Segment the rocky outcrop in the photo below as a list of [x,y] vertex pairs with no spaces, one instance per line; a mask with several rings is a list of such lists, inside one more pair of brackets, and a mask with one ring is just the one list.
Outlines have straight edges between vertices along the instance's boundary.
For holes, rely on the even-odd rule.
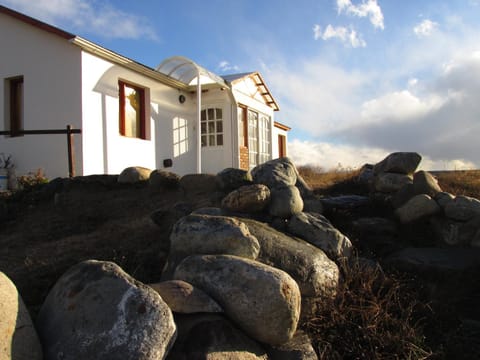
[[272,216],[280,218],[287,219],[296,214],[302,211],[303,207],[303,200],[297,187],[293,186],[279,186],[271,190],[271,199],[270,203],[269,212]]
[[114,263],[90,260],[81,263],[73,267],[60,278],[50,292],[40,310],[36,323],[43,346],[45,359],[70,359],[74,360],[103,358],[142,359],[161,359],[167,354],[175,339],[176,329],[171,310],[154,290],[133,279]]
[[168,171],[160,170],[153,170],[150,174],[149,179],[148,177],[149,184],[152,188],[157,189],[174,189],[179,188],[180,176],[174,173]]
[[185,258],[177,267],[174,274],[175,279],[187,281],[203,290],[215,299],[222,307],[226,314],[230,318],[248,334],[258,341],[273,345],[283,344],[291,339],[296,330],[300,314],[300,305],[301,297],[297,283],[285,272],[253,260],[227,255],[198,255]]
[[0,359],[11,360],[40,360],[43,358],[41,345],[27,309],[15,286],[11,281],[4,273],[0,272]]

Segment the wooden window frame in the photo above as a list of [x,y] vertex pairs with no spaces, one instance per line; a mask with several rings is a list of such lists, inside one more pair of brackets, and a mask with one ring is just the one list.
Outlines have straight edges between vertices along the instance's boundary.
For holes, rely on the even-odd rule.
[[[24,122],[24,76],[18,76],[6,79],[7,90],[8,98],[8,127],[10,131],[10,137],[24,136],[19,133],[23,130]],[[21,92],[19,95],[18,87],[21,83],[22,87]]]
[[[145,97],[146,88],[121,80],[118,81],[119,87],[119,131],[122,136],[141,139],[148,140],[147,133],[146,105]],[[125,126],[125,86],[135,89],[139,93],[140,97],[140,136],[130,136],[126,135]]]
[[[205,108],[201,110],[201,119],[200,123],[201,129],[200,128],[201,142],[201,147],[204,148],[223,147],[225,144],[225,128],[224,115],[225,113],[223,108],[213,105]],[[209,110],[213,110],[214,118],[212,119],[208,116]],[[214,130],[210,131],[209,123],[214,122]],[[213,146],[210,141],[210,136],[214,136],[214,140],[215,144]],[[219,109],[221,112],[221,117],[219,120],[217,117]],[[221,131],[218,131],[218,122],[221,122]],[[218,140],[220,136],[222,144],[218,146]],[[203,137],[205,137],[205,144],[203,141]],[[203,119],[203,114],[205,114],[205,119]],[[205,131],[202,130],[205,126]]]

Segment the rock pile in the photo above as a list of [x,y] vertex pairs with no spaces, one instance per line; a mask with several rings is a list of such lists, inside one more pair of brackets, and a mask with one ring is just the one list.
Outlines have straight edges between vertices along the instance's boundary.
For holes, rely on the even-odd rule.
[[[159,225],[168,218],[177,220],[170,233],[170,248],[166,265],[158,274],[159,282],[146,285],[134,279],[114,263],[92,260],[77,264],[64,274],[52,288],[39,312],[36,324],[45,359],[165,359],[318,359],[309,338],[297,329],[299,321],[312,313],[314,304],[321,304],[321,300],[335,298],[341,278],[339,266],[347,264],[354,251],[351,240],[328,220],[329,212],[336,209],[349,210],[359,206],[369,206],[379,199],[393,210],[394,218],[378,217],[350,219],[353,228],[367,233],[370,238],[384,239],[398,234],[399,229],[421,222],[428,224],[442,246],[480,246],[480,200],[444,193],[431,173],[416,170],[421,159],[418,153],[393,153],[377,164],[364,166],[358,180],[370,184],[370,196],[316,197],[288,158],[276,159],[256,167],[250,172],[237,169],[226,169],[216,175],[198,174],[181,177],[169,172],[128,167],[117,180],[122,183],[148,182],[151,187],[170,189],[179,188],[186,194],[208,193],[214,201],[200,204],[178,203],[169,211],[152,212],[152,220]],[[0,350],[17,344],[10,358],[21,358],[25,349],[36,355],[22,358],[41,358],[41,350],[35,333],[13,284],[0,273],[0,312],[18,315],[23,321],[9,320],[9,329],[0,340]],[[456,268],[463,262],[451,262],[449,248],[423,249],[407,248],[390,254],[389,263],[423,265],[431,260]],[[479,265],[478,258],[470,254],[468,264]],[[1,307],[7,303],[14,305],[10,308]]]

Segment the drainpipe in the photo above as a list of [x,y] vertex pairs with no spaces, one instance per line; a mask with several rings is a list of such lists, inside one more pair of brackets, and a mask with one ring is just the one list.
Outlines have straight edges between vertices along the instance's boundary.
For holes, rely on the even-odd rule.
[[200,73],[198,70],[197,75],[197,172],[199,175],[202,171],[201,156],[202,147],[201,146],[201,88]]

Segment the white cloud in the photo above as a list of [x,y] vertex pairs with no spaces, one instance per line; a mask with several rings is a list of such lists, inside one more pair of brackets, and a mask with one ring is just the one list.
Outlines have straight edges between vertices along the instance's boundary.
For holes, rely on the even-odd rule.
[[420,23],[416,25],[413,29],[414,33],[419,37],[427,37],[431,35],[438,28],[439,24],[428,19],[425,19]]
[[363,0],[361,4],[357,5],[352,4],[352,0],[337,0],[337,5],[338,13],[344,12],[349,15],[360,17],[369,17],[370,23],[376,28],[384,29],[384,19],[382,11],[376,0]]
[[237,72],[239,71],[239,67],[235,65],[230,64],[228,61],[221,61],[217,67],[218,70],[223,73],[230,72],[235,71],[233,72]]
[[362,47],[366,47],[366,42],[362,38],[358,36],[356,31],[352,28],[349,29],[341,26],[335,27],[329,24],[322,33],[321,25],[315,24],[313,28],[314,35],[314,39],[317,40],[319,39],[328,40],[336,38],[340,40],[345,44],[352,46],[353,48]]
[[11,7],[16,10],[51,24],[76,31],[83,31],[89,33],[93,33],[112,38],[137,39],[144,37],[154,40],[158,40],[158,37],[147,19],[122,11],[108,3],[89,0],[2,0],[6,5]]

